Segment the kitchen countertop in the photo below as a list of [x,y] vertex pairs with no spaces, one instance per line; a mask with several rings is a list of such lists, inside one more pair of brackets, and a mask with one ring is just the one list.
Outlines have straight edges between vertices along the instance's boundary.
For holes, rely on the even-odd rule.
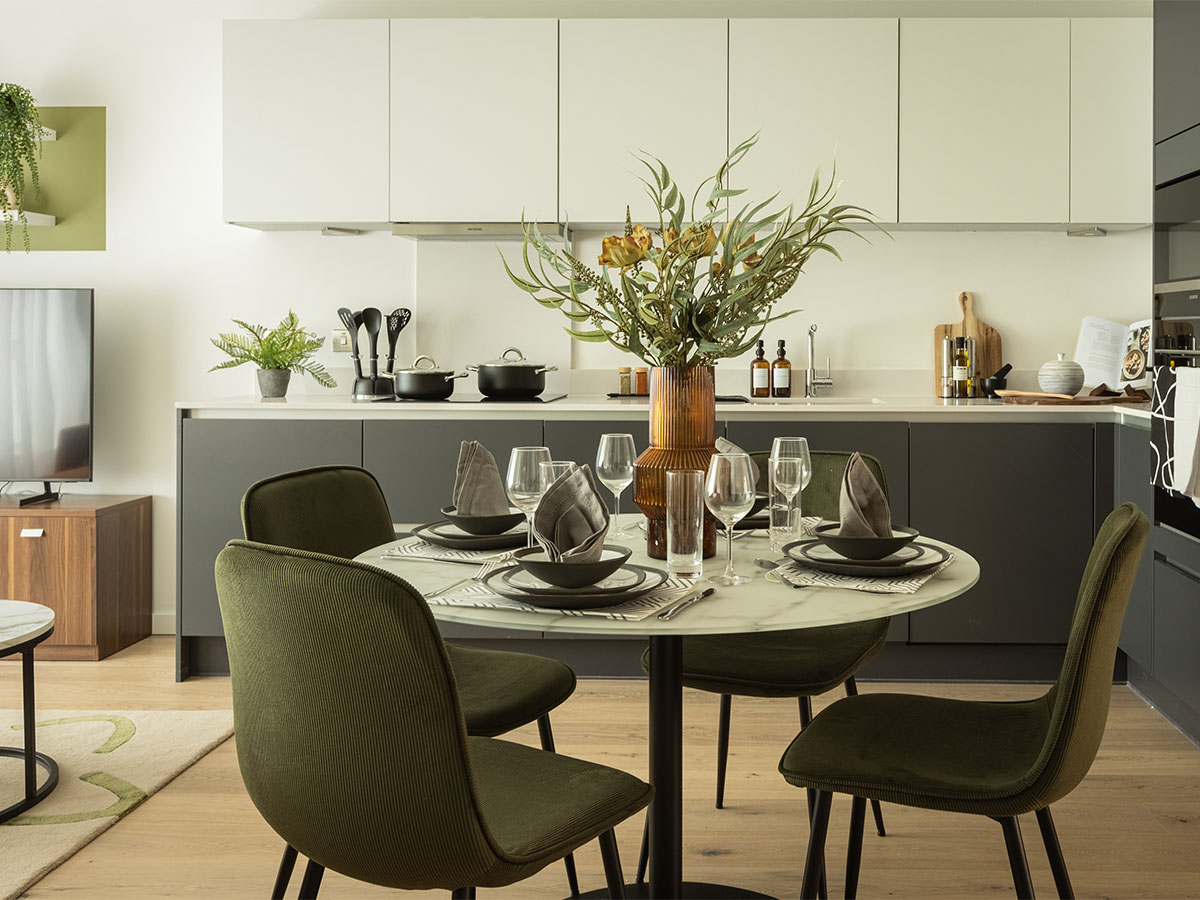
[[[393,402],[353,402],[340,393],[336,395],[296,395],[281,401],[240,398],[214,399],[176,403],[176,408],[189,418],[312,418],[349,419],[373,418],[420,419],[471,418],[573,419],[643,419],[647,414],[647,398],[607,398],[602,395],[572,395],[549,403],[492,401],[473,403],[403,401]],[[947,400],[930,397],[822,397],[814,399],[758,400],[748,402],[717,402],[717,418],[723,420],[744,421],[765,418],[853,421],[1076,421],[1150,425],[1150,404],[1056,405],[1039,406],[1006,404],[999,400]]]

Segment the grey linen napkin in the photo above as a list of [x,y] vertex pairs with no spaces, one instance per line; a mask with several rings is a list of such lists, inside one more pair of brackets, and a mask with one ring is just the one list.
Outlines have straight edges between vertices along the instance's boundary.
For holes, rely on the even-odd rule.
[[[718,453],[722,454],[741,453],[746,452],[742,448],[730,441],[722,437],[715,440],[715,447]],[[754,483],[757,486],[760,475],[759,469],[753,458],[748,455]]]
[[452,498],[458,515],[469,516],[491,516],[508,514],[510,509],[504,485],[493,455],[480,442],[471,440],[461,443]]
[[600,558],[609,525],[609,515],[604,501],[599,493],[590,467],[585,464],[558,478],[544,493],[534,513],[531,524],[533,536],[544,549],[551,561],[575,563],[594,562]]
[[870,536],[883,537],[892,535],[890,506],[887,498],[878,482],[858,451],[850,457],[843,477],[839,502],[841,523],[840,534],[848,536]]

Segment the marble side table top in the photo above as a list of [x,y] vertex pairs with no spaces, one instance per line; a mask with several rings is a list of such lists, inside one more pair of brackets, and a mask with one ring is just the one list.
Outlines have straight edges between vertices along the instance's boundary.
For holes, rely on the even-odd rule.
[[47,632],[53,627],[55,619],[54,611],[44,605],[24,601],[0,600],[0,656],[10,648],[22,644]]

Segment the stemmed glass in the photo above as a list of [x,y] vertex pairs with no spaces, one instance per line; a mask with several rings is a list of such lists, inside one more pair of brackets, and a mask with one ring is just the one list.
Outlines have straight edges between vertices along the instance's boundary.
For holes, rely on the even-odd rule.
[[[769,533],[772,549],[777,552],[781,550],[783,541],[795,539],[799,524],[793,521],[793,516],[800,517],[801,510],[793,510],[793,501],[808,484],[812,476],[811,459],[806,437],[778,437],[774,439],[768,464],[771,477],[772,493],[777,491],[786,502],[780,510],[772,495]],[[780,511],[786,515],[786,521],[778,521]]]
[[576,463],[572,461],[539,461],[540,480],[539,501],[541,497],[552,484],[562,476],[569,473],[577,467]]
[[[620,495],[633,481],[636,448],[632,434],[605,434],[601,436],[596,459],[596,476],[614,495],[613,519],[615,526],[620,504]],[[611,536],[620,537],[628,536],[628,532],[624,528],[614,527],[610,532]]]
[[747,514],[752,507],[755,499],[755,481],[747,453],[714,454],[708,467],[705,485],[705,502],[710,512],[724,524],[727,537],[727,564],[723,574],[710,576],[709,581],[724,585],[735,585],[751,582],[751,578],[735,574],[732,559],[733,525]]
[[551,453],[548,447],[517,447],[512,450],[509,461],[506,479],[506,487],[509,501],[524,513],[528,521],[527,547],[533,547],[531,519],[542,493],[540,463],[551,461]]

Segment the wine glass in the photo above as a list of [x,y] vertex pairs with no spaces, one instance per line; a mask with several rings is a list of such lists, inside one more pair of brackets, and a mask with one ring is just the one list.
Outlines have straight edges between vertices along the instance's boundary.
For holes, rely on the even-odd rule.
[[627,536],[627,530],[615,526],[619,515],[620,495],[633,482],[634,464],[636,452],[633,436],[629,434],[605,434],[601,436],[596,458],[596,476],[614,495],[613,521],[614,527],[610,533],[615,536]]
[[[551,461],[550,449],[546,447],[516,447],[511,452],[507,471],[506,486],[508,497],[511,503],[525,513],[527,520],[531,520],[532,514],[541,496],[542,491],[539,463]],[[527,547],[533,547],[532,527],[530,523],[527,535]]]
[[770,521],[769,532],[772,550],[779,552],[783,542],[797,538],[799,523],[793,520],[802,516],[802,511],[798,502],[793,505],[795,499],[810,482],[812,475],[811,458],[806,437],[778,437],[774,439],[768,465],[772,466],[775,459],[793,459],[798,461],[800,478],[799,487],[796,491],[789,493],[781,488],[779,492],[786,502],[782,505],[775,503],[775,497],[771,496]]
[[724,524],[727,537],[727,564],[723,574],[710,576],[709,581],[724,585],[735,585],[750,582],[750,578],[735,574],[732,559],[733,525],[752,509],[755,498],[755,482],[748,454],[742,453],[716,454],[711,458],[707,473],[705,487],[705,502],[710,512]]
[[544,460],[539,462],[539,481],[540,485],[539,496],[539,503],[541,497],[550,486],[559,478],[578,467],[574,461],[562,461]]

